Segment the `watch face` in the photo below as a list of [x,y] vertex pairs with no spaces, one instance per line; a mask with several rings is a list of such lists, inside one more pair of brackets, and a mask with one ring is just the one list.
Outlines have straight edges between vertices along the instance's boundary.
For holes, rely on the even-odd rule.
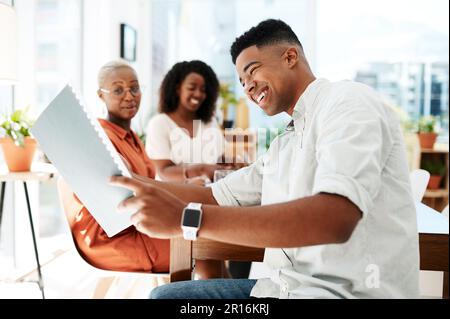
[[201,210],[191,209],[185,209],[184,212],[183,222],[182,225],[188,227],[199,227],[200,221]]

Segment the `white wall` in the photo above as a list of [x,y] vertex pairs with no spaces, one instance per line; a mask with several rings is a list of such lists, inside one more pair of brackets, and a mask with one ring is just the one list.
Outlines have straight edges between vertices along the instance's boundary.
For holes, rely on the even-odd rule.
[[34,1],[22,1],[15,1],[15,7],[18,13],[18,84],[15,88],[15,105],[17,109],[22,109],[29,105],[33,105],[35,100],[35,46],[34,37],[35,33],[29,31],[34,30],[35,19],[34,12]]
[[[87,105],[95,115],[100,116],[105,114],[104,107],[96,95],[97,86],[97,72],[102,65],[109,61],[120,57],[120,23],[126,23],[137,30],[137,61],[130,64],[136,69],[140,80],[140,84],[148,88],[152,87],[151,86],[151,1],[141,0],[107,0],[85,1],[83,10],[84,14],[83,19],[83,55],[82,92]],[[134,128],[137,128],[140,120],[148,110],[150,103],[149,90],[147,90],[142,99],[141,108],[137,119],[134,120]]]
[[[138,34],[137,47],[137,61],[132,64],[137,70],[142,85],[150,87],[151,75],[151,1],[145,0],[99,0],[93,1],[81,0],[82,7],[82,49],[81,92],[89,108],[98,116],[102,113],[103,107],[96,96],[97,84],[97,72],[101,65],[120,56],[120,23],[127,23],[136,29]],[[8,256],[16,255],[15,266],[26,268],[34,265],[34,256],[22,183],[8,183],[5,199],[1,237],[1,254]],[[20,15],[18,21],[18,43],[19,47],[18,68],[19,85],[15,88],[15,104],[17,108],[22,108],[28,105],[35,106],[36,97],[35,54],[35,1],[23,0],[16,0],[15,5]],[[36,232],[39,228],[39,187],[37,183],[29,183],[29,191]],[[138,117],[142,117],[149,106],[150,99],[144,95],[141,105],[141,110]],[[78,64],[78,61],[71,61],[67,59],[68,64]],[[7,265],[2,264],[0,269]]]
[[[28,219],[26,203],[24,196],[23,184],[19,183],[7,182],[6,189],[1,234],[1,253],[6,256],[15,258],[7,261],[13,264],[1,265],[3,270],[11,266],[26,267],[34,262],[34,257]],[[15,6],[16,12],[20,11],[20,15],[17,20],[18,34],[18,83],[14,89],[14,100],[15,108],[22,108],[34,102],[34,47],[33,34],[29,34],[32,29],[34,22],[33,8],[34,4],[27,1],[15,1]],[[36,221],[37,205],[37,194],[35,183],[29,183],[28,188],[30,197],[31,207],[35,221]],[[34,228],[38,228],[37,222]],[[3,153],[1,159],[3,162]]]

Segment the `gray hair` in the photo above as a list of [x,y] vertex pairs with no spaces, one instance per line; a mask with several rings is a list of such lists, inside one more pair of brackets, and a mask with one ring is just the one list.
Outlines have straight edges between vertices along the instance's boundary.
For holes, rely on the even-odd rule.
[[109,73],[118,69],[124,68],[128,68],[134,72],[136,73],[136,72],[132,66],[125,62],[121,60],[113,60],[103,65],[100,69],[98,73],[98,85],[100,89],[103,85],[106,77]]

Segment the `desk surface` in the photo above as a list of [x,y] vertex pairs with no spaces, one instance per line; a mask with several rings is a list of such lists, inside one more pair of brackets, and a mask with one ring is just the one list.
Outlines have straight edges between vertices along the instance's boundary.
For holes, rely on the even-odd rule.
[[0,165],[0,182],[15,181],[46,181],[54,178],[57,172],[53,165],[45,163],[33,163],[30,172],[10,172],[5,164]]

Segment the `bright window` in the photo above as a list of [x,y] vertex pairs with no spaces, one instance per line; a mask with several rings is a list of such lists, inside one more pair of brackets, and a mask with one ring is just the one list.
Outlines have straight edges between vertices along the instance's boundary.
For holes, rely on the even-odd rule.
[[391,103],[404,109],[413,120],[422,115],[439,115],[441,130],[441,140],[448,142],[448,120],[449,28],[449,0],[432,0],[428,1],[418,0],[368,0],[364,1],[354,0],[318,0],[317,15],[317,75],[334,80],[351,79],[365,83],[373,87],[391,101]]

